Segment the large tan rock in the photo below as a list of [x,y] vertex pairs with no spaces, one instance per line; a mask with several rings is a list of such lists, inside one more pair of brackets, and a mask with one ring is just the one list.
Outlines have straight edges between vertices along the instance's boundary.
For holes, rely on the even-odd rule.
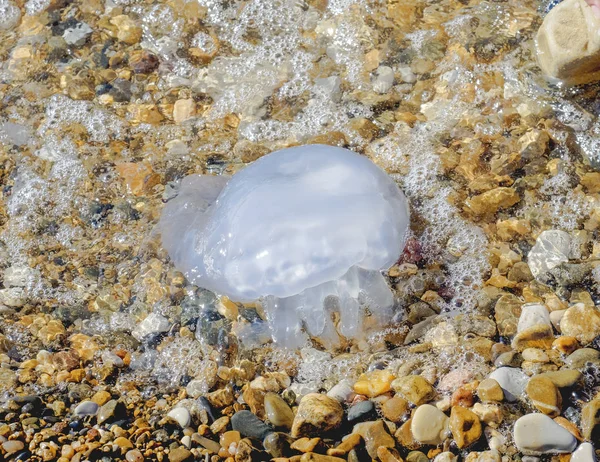
[[540,66],[544,74],[571,84],[581,84],[600,79],[600,19],[592,10],[585,0],[565,0],[552,9],[545,18],[538,32],[536,41],[538,60]]
[[586,306],[582,303],[578,303],[567,309],[560,321],[561,332],[565,335],[575,337],[582,345],[586,345],[594,341],[596,337],[600,336],[600,310],[594,307],[590,307]]
[[343,416],[343,409],[338,401],[323,394],[315,393],[310,393],[302,398],[293,422],[291,434],[294,438],[298,438],[306,436],[320,436],[324,433],[337,427],[341,424]]

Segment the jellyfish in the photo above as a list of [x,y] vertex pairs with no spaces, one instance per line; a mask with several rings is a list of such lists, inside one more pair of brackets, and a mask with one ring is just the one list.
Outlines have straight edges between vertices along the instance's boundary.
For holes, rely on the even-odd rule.
[[322,145],[308,145],[283,149],[262,157],[232,176],[190,175],[181,180],[178,195],[165,205],[159,223],[162,243],[174,264],[192,284],[225,296],[236,302],[259,302],[263,307],[271,338],[275,343],[288,348],[301,347],[311,336],[329,348],[340,344],[340,336],[349,339],[364,339],[364,326],[384,326],[393,316],[394,296],[382,272],[394,264],[401,255],[409,226],[409,214],[406,198],[393,179],[367,158],[346,149]]

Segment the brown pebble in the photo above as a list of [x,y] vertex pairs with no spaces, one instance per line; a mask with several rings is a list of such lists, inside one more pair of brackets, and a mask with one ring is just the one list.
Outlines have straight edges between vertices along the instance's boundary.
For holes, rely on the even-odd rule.
[[214,421],[209,427],[212,433],[216,435],[225,431],[230,422],[230,418],[226,416],[223,416]]
[[562,336],[556,339],[555,339],[552,345],[552,348],[557,350],[566,355],[569,355],[580,347],[579,343],[575,337],[566,336]]
[[408,449],[413,450],[418,449],[421,445],[414,437],[411,430],[412,418],[410,418],[403,424],[398,428],[394,435],[395,439],[400,443],[400,445]]
[[403,417],[405,416],[408,409],[408,401],[401,397],[397,395],[383,403],[381,407],[381,411],[384,417],[389,420],[396,423],[400,422]]
[[504,394],[502,389],[497,381],[491,378],[487,378],[480,382],[479,386],[477,388],[477,392],[479,399],[483,402],[501,402],[504,398]]
[[323,394],[315,393],[310,393],[302,398],[297,411],[293,424],[291,433],[293,438],[298,438],[304,436],[315,436],[336,428],[340,425],[343,417],[343,409],[338,401]]
[[307,453],[303,455],[299,458],[300,462],[345,462],[345,460],[340,458],[331,456],[318,454],[314,453]]
[[386,426],[382,420],[378,420],[376,421],[371,421],[358,423],[354,427],[354,432],[360,434],[364,440],[366,449],[370,457],[374,459],[377,457],[377,450],[381,447],[395,447],[395,439],[389,434]]
[[337,446],[335,448],[331,448],[327,450],[327,454],[333,456],[344,456],[361,442],[362,438],[359,434],[353,433],[346,438]]
[[313,452],[316,446],[320,443],[321,439],[317,437],[313,438],[308,438],[304,437],[297,440],[292,443],[290,447],[293,449],[303,453]]
[[411,375],[403,377],[397,379],[392,382],[392,388],[404,398],[414,405],[420,405],[429,402],[435,395],[435,391],[429,382],[419,375]]
[[562,398],[559,390],[549,378],[541,375],[537,375],[532,377],[528,382],[526,388],[526,392],[533,405],[541,412],[552,417],[558,416],[561,411]]
[[482,431],[481,423],[478,416],[471,411],[461,406],[454,406],[451,411],[449,426],[459,449],[467,447],[476,442],[481,437]]
[[129,61],[130,66],[136,74],[147,74],[152,72],[158,68],[159,62],[159,58],[154,54],[150,52],[145,50],[140,50],[142,51],[137,51],[131,54]]
[[194,460],[194,456],[189,450],[184,447],[180,446],[170,451],[169,456],[169,462],[185,462]]
[[379,447],[377,453],[378,459],[382,462],[404,462],[397,450],[393,448]]
[[72,349],[67,351],[63,351],[55,353],[52,357],[52,361],[55,366],[57,370],[61,370],[70,371],[74,369],[79,367],[80,361],[79,355],[76,350]]
[[475,390],[479,382],[475,382],[473,383],[467,384],[460,387],[454,391],[451,397],[451,406],[455,406],[472,407],[475,401]]

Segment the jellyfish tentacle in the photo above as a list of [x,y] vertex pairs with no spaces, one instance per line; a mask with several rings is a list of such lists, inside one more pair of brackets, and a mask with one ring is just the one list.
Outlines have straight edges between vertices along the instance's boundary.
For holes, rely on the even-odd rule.
[[300,297],[296,296],[284,298],[279,298],[272,296],[266,296],[263,302],[273,341],[288,348],[300,348],[307,342],[308,336],[302,330],[300,319],[298,315],[297,308]]

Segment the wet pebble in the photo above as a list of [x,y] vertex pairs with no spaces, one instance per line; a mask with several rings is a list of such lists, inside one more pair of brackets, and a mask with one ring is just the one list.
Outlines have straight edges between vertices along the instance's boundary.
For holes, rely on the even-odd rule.
[[351,400],[355,393],[352,384],[349,380],[345,379],[335,385],[328,391],[327,396],[328,396],[337,400],[340,402],[343,402]]
[[592,444],[588,442],[585,442],[580,444],[578,448],[572,453],[571,458],[571,462],[596,462],[595,452]]
[[174,420],[183,428],[188,427],[191,423],[191,417],[190,413],[187,409],[182,407],[178,407],[171,410],[167,415]]
[[242,436],[259,440],[263,440],[267,434],[273,432],[272,428],[267,425],[251,412],[246,410],[242,410],[233,415],[231,419],[232,430],[239,431]]
[[333,429],[337,427],[341,424],[343,416],[343,409],[338,401],[323,394],[311,393],[302,398],[292,426],[292,436],[296,438],[306,436],[319,436],[323,433]]
[[502,367],[492,372],[489,376],[489,378],[496,380],[502,389],[505,399],[510,402],[518,401],[523,394],[529,378],[521,369],[506,367]]
[[77,406],[74,411],[75,415],[95,415],[98,411],[99,407],[98,404],[92,401],[84,401]]
[[367,452],[372,459],[376,459],[378,456],[378,449],[386,447],[392,449],[395,445],[395,439],[388,433],[387,429],[382,420],[378,420],[376,421],[362,422],[355,425],[352,432],[358,434],[363,438]]
[[180,446],[170,451],[168,456],[169,462],[183,462],[190,461],[194,460],[194,456],[187,448]]
[[587,363],[600,363],[600,351],[590,348],[582,348],[575,351],[568,356],[565,360],[565,365],[571,369],[580,369],[586,366]]
[[277,427],[283,427],[287,429],[291,429],[294,418],[293,412],[289,406],[278,394],[269,391],[264,398],[264,406],[266,415],[271,424]]
[[411,422],[411,432],[415,440],[423,444],[437,445],[441,443],[447,434],[448,430],[449,419],[444,413],[434,406],[425,404],[418,407],[414,413]]
[[2,444],[2,449],[8,454],[14,453],[20,451],[24,448],[24,443],[18,440],[10,440],[3,443]]
[[139,450],[135,449],[128,451],[125,456],[127,462],[143,462],[144,458],[142,454]]
[[515,443],[518,449],[526,454],[535,455],[546,454],[569,453],[575,449],[577,441],[573,435],[545,414],[528,414],[518,419],[515,424],[513,430]]
[[376,418],[376,414],[373,402],[369,400],[365,400],[357,403],[349,408],[347,418],[349,422],[354,423],[366,420],[372,420]]

